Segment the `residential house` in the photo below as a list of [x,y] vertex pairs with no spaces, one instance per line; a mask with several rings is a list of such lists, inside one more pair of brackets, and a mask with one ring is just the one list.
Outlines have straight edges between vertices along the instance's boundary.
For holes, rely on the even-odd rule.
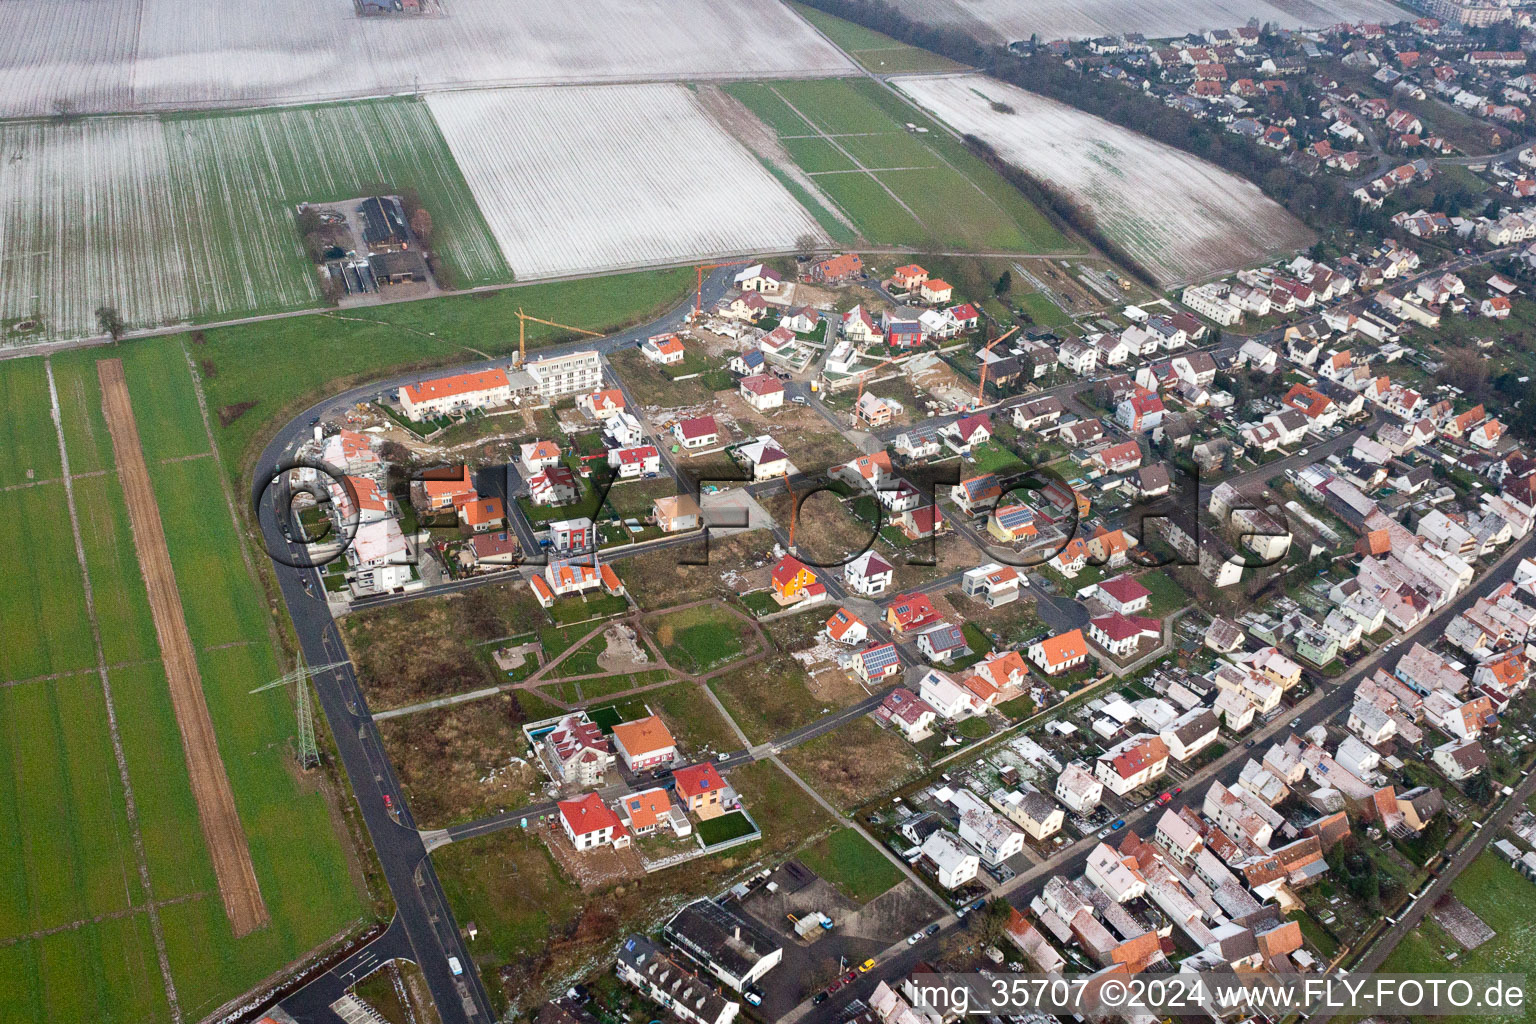
[[641,719],[616,725],[612,728],[612,738],[617,755],[632,772],[645,771],[670,765],[677,755],[676,744],[665,724],[659,716],[653,714]]
[[894,567],[871,548],[863,552],[844,566],[844,580],[852,592],[867,597],[873,597],[884,593],[891,585],[894,573]]
[[1047,675],[1054,675],[1069,671],[1086,662],[1088,654],[1087,643],[1080,628],[1042,639],[1029,646],[1027,653],[1028,658]]
[[588,850],[605,845],[619,845],[616,840],[623,839],[623,845],[628,845],[628,834],[618,816],[613,813],[597,793],[588,793],[577,799],[559,801],[557,807],[564,832],[578,851]]

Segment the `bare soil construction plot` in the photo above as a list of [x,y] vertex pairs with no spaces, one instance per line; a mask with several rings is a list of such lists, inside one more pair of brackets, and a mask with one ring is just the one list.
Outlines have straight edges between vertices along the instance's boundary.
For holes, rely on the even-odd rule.
[[142,450],[121,360],[111,359],[97,363],[105,413],[128,510],[131,528],[144,578],[203,834],[233,933],[239,938],[267,924],[269,917],[258,886],[244,830],[240,821],[203,692],[201,675],[188,630],[158,508]]
[[1082,204],[1096,217],[1100,228],[1164,286],[1198,280],[1310,244],[1312,233],[1249,182],[1208,163],[1076,109],[980,75],[935,78],[913,77],[894,80],[898,88],[931,114],[961,132],[983,138],[1003,158]]
[[1286,28],[1324,28],[1340,22],[1395,22],[1405,20],[1405,11],[1381,0],[1331,0],[1326,4],[1315,0],[893,0],[898,9],[915,20],[962,29],[980,38],[1004,41],[1026,39],[1036,33],[1041,39],[1080,38],[1138,32],[1155,39],[1214,28],[1243,26],[1253,19]]
[[617,0],[573,0],[563,3],[516,3],[505,0],[450,0],[445,17],[359,18],[348,0],[273,0],[265,4],[189,5],[179,0],[147,0],[129,5],[61,4],[52,0],[9,0],[0,6],[0,113],[7,117],[52,114],[60,101],[79,111],[121,111],[195,106],[283,104],[416,90],[497,85],[849,73],[855,69],[847,57],[776,0],[679,0],[638,4]]
[[514,274],[524,279],[673,262],[751,252],[792,250],[804,238],[827,240],[818,223],[760,163],[704,110],[692,92],[680,84],[638,85],[451,92],[430,96],[430,107]]

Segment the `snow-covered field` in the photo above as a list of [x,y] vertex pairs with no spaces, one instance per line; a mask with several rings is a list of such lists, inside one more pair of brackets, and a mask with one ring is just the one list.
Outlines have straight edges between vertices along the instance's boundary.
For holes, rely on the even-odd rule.
[[95,311],[99,305],[115,305],[133,327],[154,326],[188,319],[298,308],[319,302],[316,274],[304,257],[293,219],[297,202],[354,199],[375,183],[413,185],[434,217],[436,246],[466,285],[507,279],[507,268],[424,102],[383,101],[216,116],[86,118],[73,123],[12,122],[0,128],[0,347],[96,334]]
[[826,239],[816,221],[742,145],[704,111],[691,91],[683,85],[649,84],[433,93],[428,103],[512,271],[522,280],[758,251],[794,248],[802,235]]
[[1154,39],[1213,29],[1243,26],[1251,19],[1285,28],[1322,28],[1341,22],[1395,23],[1415,16],[1383,0],[1154,0],[892,0],[902,12],[919,21],[960,28],[980,38],[1012,41],[1038,34],[1041,40],[1090,37],[1138,32]]
[[160,122],[149,118],[114,118],[61,126],[26,123],[0,126],[0,321],[0,346],[95,333],[95,308],[114,304],[135,326],[184,319],[190,312],[187,284],[187,264],[176,239],[178,213],[165,187],[171,166]]
[[[973,134],[991,144],[1002,157],[1086,206],[1104,231],[1165,285],[1197,280],[1259,260],[1268,253],[1298,248],[1311,242],[1310,231],[1248,181],[1180,151],[1067,106],[980,75],[950,77],[913,77],[894,80],[898,88],[931,114],[963,133]],[[994,108],[994,102],[1014,112]]]
[[3,0],[0,4],[0,117],[47,114],[63,101],[82,111],[121,111],[235,104],[255,105],[487,85],[787,76],[852,71],[850,61],[777,0],[444,0],[445,17],[357,17],[351,0],[282,0],[229,4],[158,0],[114,4],[95,0]]

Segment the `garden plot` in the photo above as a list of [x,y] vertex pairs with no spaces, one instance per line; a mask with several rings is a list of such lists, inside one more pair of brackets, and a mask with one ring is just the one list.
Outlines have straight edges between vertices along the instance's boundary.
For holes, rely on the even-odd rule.
[[679,262],[692,259],[796,248],[802,238],[827,239],[816,221],[762,165],[707,114],[688,89],[680,85],[642,85],[441,93],[429,97],[430,107],[514,274],[524,279]]
[[962,29],[980,38],[1011,42],[1038,34],[1040,39],[1081,38],[1138,32],[1151,38],[1170,37],[1217,27],[1237,27],[1255,21],[1285,28],[1323,28],[1341,22],[1395,22],[1403,20],[1403,10],[1382,0],[1249,0],[1023,0],[894,0],[895,6],[908,17],[931,24]]
[[278,104],[436,89],[494,85],[844,73],[854,70],[847,57],[777,0],[671,0],[644,3],[604,0],[533,4],[490,0],[451,0],[443,17],[358,18],[350,0],[272,0],[267,4],[195,5],[169,0],[101,6],[84,0],[10,0],[0,5],[0,116],[53,114],[60,104],[79,111],[113,112],[198,106]]
[[942,121],[988,142],[1003,157],[1088,208],[1105,234],[1165,286],[1209,277],[1226,270],[1259,262],[1269,254],[1298,248],[1311,242],[1311,233],[1252,184],[1213,165],[1078,110],[979,75],[895,80],[899,89]]

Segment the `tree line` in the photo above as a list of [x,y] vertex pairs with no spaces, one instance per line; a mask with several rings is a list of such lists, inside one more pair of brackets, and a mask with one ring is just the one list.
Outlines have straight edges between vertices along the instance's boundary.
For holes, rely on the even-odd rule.
[[1320,229],[1355,220],[1356,204],[1345,182],[1321,176],[1311,178],[1283,161],[1279,153],[1228,132],[1219,124],[1194,118],[1150,96],[1093,75],[1079,73],[1049,53],[1018,54],[1003,46],[985,44],[962,30],[917,22],[885,0],[804,0],[812,7],[976,68],[997,79],[1068,105],[1210,162],[1251,181],[1300,220]]

